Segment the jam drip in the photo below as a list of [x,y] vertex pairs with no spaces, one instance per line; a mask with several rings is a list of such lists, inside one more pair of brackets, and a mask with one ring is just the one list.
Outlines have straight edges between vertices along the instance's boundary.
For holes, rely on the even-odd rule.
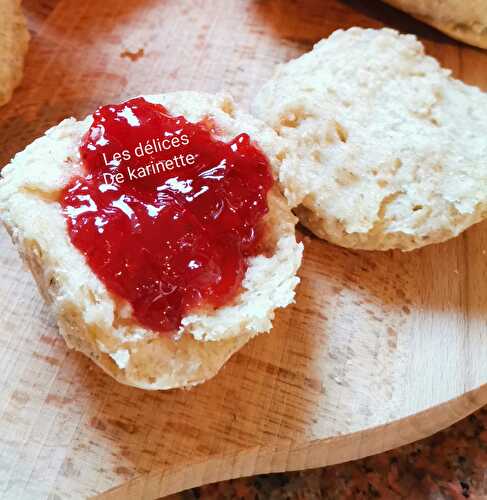
[[83,138],[79,148],[84,174],[73,178],[62,193],[61,201],[72,243],[85,257],[89,265],[111,293],[131,303],[135,321],[148,328],[162,333],[178,330],[183,316],[202,307],[219,307],[231,301],[239,291],[247,266],[247,258],[258,253],[260,236],[259,224],[268,210],[267,194],[273,182],[267,159],[246,134],[240,134],[228,143],[215,139],[208,122],[191,123],[181,116],[171,116],[163,106],[138,98],[120,104],[103,106],[94,113],[92,125]]

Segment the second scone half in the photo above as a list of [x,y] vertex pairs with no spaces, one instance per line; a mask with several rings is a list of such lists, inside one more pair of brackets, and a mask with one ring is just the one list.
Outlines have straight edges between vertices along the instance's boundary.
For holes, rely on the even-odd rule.
[[425,54],[422,44],[412,35],[402,35],[391,29],[369,29],[353,28],[346,31],[339,30],[317,44],[311,52],[278,67],[274,76],[256,96],[253,106],[254,114],[271,126],[288,146],[277,174],[283,190],[302,223],[319,236],[341,246],[372,250],[402,249],[409,250],[452,238],[487,216],[487,94],[454,78],[433,58]]
[[[3,170],[0,185],[0,215],[20,253],[31,270],[44,297],[53,307],[61,332],[69,346],[83,352],[121,383],[148,389],[166,389],[196,385],[215,375],[228,358],[254,336],[271,328],[275,309],[293,302],[295,288],[299,280],[296,274],[302,258],[302,245],[295,240],[295,218],[275,184],[267,192],[267,209],[260,226],[259,251],[246,258],[244,275],[237,292],[220,305],[200,306],[186,312],[174,330],[162,333],[142,325],[132,317],[132,305],[107,289],[106,284],[87,262],[91,254],[100,251],[100,245],[110,244],[91,235],[85,242],[85,253],[76,248],[68,230],[69,215],[81,208],[66,207],[59,201],[77,188],[76,183],[66,192],[76,176],[83,182],[87,175],[80,154],[80,143],[89,139],[89,148],[107,139],[94,136],[107,125],[102,117],[96,129],[91,128],[95,115],[82,121],[68,119],[51,129],[16,156]],[[162,106],[172,117],[181,116],[191,124],[206,124],[219,149],[230,143],[238,156],[238,144],[230,142],[240,134],[246,134],[273,167],[281,152],[280,138],[260,121],[236,109],[230,97],[189,92],[139,97],[149,105]],[[191,191],[191,178],[181,170],[165,173],[156,194],[159,205],[144,204],[150,217],[155,217],[170,200],[175,219],[185,216],[189,227],[199,227],[185,200],[192,200],[209,189],[205,184],[198,194]],[[131,189],[130,195],[122,195],[109,209],[123,211],[130,219],[140,209]],[[163,230],[187,252],[197,243],[189,228],[185,235],[185,226],[180,224],[177,230],[183,232],[177,240],[170,231],[176,230],[168,223]],[[132,109],[127,106],[115,114],[119,123],[139,125]],[[221,172],[222,162],[198,174],[216,183]],[[162,131],[156,142],[151,143],[156,149],[164,144],[177,148],[181,141],[162,141],[171,135]],[[218,224],[232,224],[233,205],[229,201],[225,206],[225,219],[218,219]],[[170,285],[158,283],[162,295],[170,293],[178,283],[177,276]],[[200,210],[218,216],[223,209],[219,206],[208,212],[203,195]],[[144,273],[149,263],[160,262],[147,256],[138,273]],[[163,258],[178,262],[177,248]],[[90,199],[80,210],[91,210],[96,204]],[[211,273],[197,274],[199,280],[215,278]],[[195,259],[190,261],[191,272],[200,265]],[[105,221],[95,219],[102,234]],[[140,146],[150,152],[149,140]],[[239,196],[237,191],[230,200],[234,205]],[[113,189],[109,182],[101,191]],[[139,178],[125,183],[147,181]],[[105,156],[104,160],[108,165],[113,160]],[[199,236],[206,241],[206,233]],[[228,238],[236,237],[230,231]],[[156,301],[162,297],[152,295]],[[127,262],[132,258],[128,251]]]

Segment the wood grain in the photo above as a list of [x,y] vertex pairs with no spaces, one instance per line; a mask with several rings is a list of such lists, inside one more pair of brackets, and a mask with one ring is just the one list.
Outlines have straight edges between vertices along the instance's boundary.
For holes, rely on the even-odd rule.
[[[487,257],[487,225],[483,223],[450,242],[407,254],[347,251],[300,233],[305,242],[305,257],[296,304],[278,314],[272,333],[257,338],[234,356],[215,379],[193,390],[150,393],[118,385],[82,356],[66,349],[47,307],[43,305],[30,276],[24,271],[5,232],[0,233],[0,365],[4,370],[0,386],[0,495],[4,498],[84,498],[106,492],[102,498],[154,498],[203,483],[254,473],[314,467],[362,457],[421,438],[449,425],[487,402]],[[27,0],[25,7],[33,37],[23,83],[10,104],[0,110],[0,165],[46,129],[67,116],[83,117],[101,104],[140,94],[185,89],[231,92],[245,106],[276,64],[303,52],[336,29],[356,25],[378,27],[384,24],[418,34],[431,52],[458,76],[487,90],[487,53],[460,45],[378,2],[307,0],[180,0],[109,0],[83,3],[77,0]]]

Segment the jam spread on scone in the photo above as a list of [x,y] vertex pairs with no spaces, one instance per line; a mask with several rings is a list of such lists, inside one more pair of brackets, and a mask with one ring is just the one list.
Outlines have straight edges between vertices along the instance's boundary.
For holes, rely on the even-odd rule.
[[258,253],[263,216],[268,212],[267,194],[273,182],[268,160],[246,134],[240,134],[228,143],[215,138],[210,120],[190,124],[183,116],[171,116],[163,106],[138,98],[120,104],[103,106],[94,113],[92,124],[79,146],[84,175],[73,178],[62,194],[61,199],[71,241],[84,255],[91,268],[110,292],[130,303],[135,321],[148,328],[162,332],[177,331],[183,316],[201,307],[219,307],[231,301],[240,289],[247,266],[247,258]]

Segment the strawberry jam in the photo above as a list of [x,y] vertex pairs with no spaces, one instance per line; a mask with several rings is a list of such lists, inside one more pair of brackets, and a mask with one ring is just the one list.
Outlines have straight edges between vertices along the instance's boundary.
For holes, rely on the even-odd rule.
[[267,194],[273,182],[267,158],[250,140],[248,135],[242,133],[227,143],[216,139],[209,119],[199,123],[188,122],[183,116],[171,116],[163,106],[138,98],[120,104],[103,106],[94,113],[92,125],[83,138],[79,149],[84,175],[73,178],[62,194],[61,201],[72,243],[85,257],[90,267],[114,296],[131,303],[134,319],[140,324],[159,333],[177,330],[184,315],[201,308],[222,306],[232,300],[239,291],[247,266],[247,258],[258,253],[260,227],[263,217],[268,211]]

